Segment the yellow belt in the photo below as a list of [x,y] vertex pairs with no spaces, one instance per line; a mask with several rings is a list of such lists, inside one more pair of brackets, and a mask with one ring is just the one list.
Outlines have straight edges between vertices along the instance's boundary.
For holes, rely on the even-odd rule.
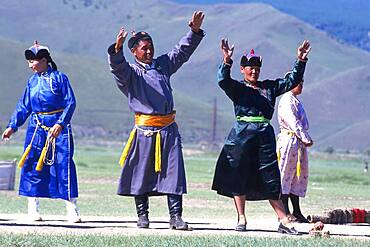
[[[127,143],[124,148],[119,161],[119,164],[123,167],[135,136],[138,129],[144,132],[144,135],[148,137],[156,133],[155,146],[155,172],[161,172],[161,139],[160,132],[161,130],[175,122],[175,112],[167,115],[148,115],[139,113],[135,113],[135,126],[130,133]],[[150,130],[143,130],[138,126],[153,127],[159,127],[162,129],[152,131]]]
[[[46,131],[48,132],[51,128],[42,124],[41,123],[37,117],[37,115],[50,115],[64,111],[64,109],[58,109],[53,111],[47,112],[36,112],[36,118],[37,124],[33,135],[31,140],[29,144],[26,148],[23,154],[20,159],[19,164],[18,162],[18,167],[21,168],[24,166],[25,161],[27,158],[30,152],[35,135],[37,131],[38,127],[40,127]],[[35,169],[38,171],[41,171],[45,161],[46,161],[47,153],[48,149],[49,149],[50,144],[55,152],[55,138],[48,134],[48,136],[44,147],[39,158],[37,165]],[[51,164],[55,161],[54,160],[51,161],[47,161],[47,162]],[[53,156],[54,158],[54,153]]]
[[[299,143],[298,149],[298,153],[296,169],[296,174],[298,178],[300,177],[301,173],[301,163],[300,161],[302,153],[300,141],[299,137],[298,139]],[[286,129],[282,129],[281,128],[280,133],[288,135],[292,137],[295,136],[295,132]],[[280,162],[281,154],[279,149],[277,153],[278,162]]]
[[62,112],[65,110],[63,109],[58,109],[53,111],[47,112],[38,112],[35,114],[42,115],[51,115],[57,113]]

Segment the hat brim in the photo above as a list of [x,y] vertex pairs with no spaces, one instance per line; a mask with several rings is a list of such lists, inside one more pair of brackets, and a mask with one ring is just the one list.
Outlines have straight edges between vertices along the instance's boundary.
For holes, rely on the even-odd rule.
[[36,59],[49,58],[47,57],[51,55],[49,53],[48,50],[44,49],[39,50],[36,54],[32,51],[33,50],[28,49],[26,50],[25,51],[25,56],[26,60],[34,60]]

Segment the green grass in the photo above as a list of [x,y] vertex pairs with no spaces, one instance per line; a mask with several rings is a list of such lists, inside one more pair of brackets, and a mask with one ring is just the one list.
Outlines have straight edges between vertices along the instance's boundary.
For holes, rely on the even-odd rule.
[[[362,173],[362,162],[356,158],[345,158],[334,155],[330,156],[316,155],[310,158],[310,176],[307,197],[301,200],[302,211],[306,214],[321,214],[324,209],[335,207],[355,207],[366,208],[369,204],[368,192],[370,188],[370,174]],[[79,184],[79,197],[78,202],[82,215],[113,216],[135,216],[135,211],[133,199],[129,197],[123,197],[116,195],[117,186],[120,173],[120,168],[117,162],[121,152],[122,148],[118,146],[108,147],[98,147],[82,146],[77,144],[74,159],[77,165]],[[184,216],[198,218],[235,218],[234,205],[230,198],[223,197],[210,190],[213,176],[217,153],[209,153],[199,155],[185,156],[185,160],[189,193],[184,196]],[[17,196],[19,170],[17,168],[16,191],[0,191],[0,213],[26,213],[26,198]],[[268,203],[264,201],[247,203],[247,214],[251,217],[275,217],[274,213]],[[166,197],[152,197],[150,201],[150,215],[156,217],[165,217],[167,214]],[[60,200],[41,199],[41,206],[42,214],[61,214],[64,210],[64,203]],[[0,145],[0,160],[11,160],[20,156],[22,152],[22,145]]]
[[270,246],[280,247],[291,246],[297,247],[306,246],[369,246],[370,241],[334,239],[312,238],[274,238],[266,238],[235,236],[163,236],[159,237],[147,236],[121,236],[115,235],[111,236],[97,235],[72,236],[68,235],[48,235],[47,237],[33,234],[25,235],[8,234],[4,235],[0,235],[0,246],[51,246],[55,247],[60,246],[82,246],[86,247],[91,246],[128,246],[132,247],[153,246],[169,246],[173,247],[180,246],[201,246],[203,247],[210,246],[214,247],[219,246]]
[[[31,235],[0,234],[0,246],[51,246],[51,242],[55,246],[123,246],[127,245],[134,246],[163,246],[264,246],[272,245],[277,246],[321,246],[323,240],[326,246],[349,246],[355,243],[351,240],[342,241],[335,239],[297,239],[284,238],[278,239],[226,236],[208,236],[174,237],[168,236],[158,237],[148,240],[149,236],[128,237],[114,236],[75,236],[55,235],[45,238],[39,234]],[[309,188],[306,198],[301,200],[301,207],[304,214],[321,214],[325,208],[342,208],[349,207],[368,208],[370,204],[368,193],[370,189],[370,174],[362,174],[362,162],[357,158],[345,158],[334,155],[316,155],[310,157],[310,171]],[[133,198],[116,196],[117,185],[121,167],[116,163],[123,148],[118,146],[108,147],[95,147],[85,146],[77,144],[74,159],[77,165],[80,195],[78,201],[82,216],[107,216],[136,217]],[[199,155],[185,156],[188,187],[188,194],[184,196],[184,218],[223,219],[236,219],[234,205],[230,198],[223,197],[210,190],[212,181],[217,153],[208,153]],[[19,173],[17,168],[16,191],[0,191],[0,213],[27,213],[26,198],[17,196]],[[276,217],[270,205],[265,201],[258,202],[247,202],[246,212],[248,218],[272,218]],[[65,213],[64,202],[60,200],[41,199],[41,213],[60,215]],[[150,201],[150,216],[155,217],[164,217],[168,215],[166,197],[152,197]],[[0,145],[0,160],[11,160],[20,156],[22,152],[22,146],[13,144],[9,145]],[[355,242],[356,246],[361,246],[362,242]]]

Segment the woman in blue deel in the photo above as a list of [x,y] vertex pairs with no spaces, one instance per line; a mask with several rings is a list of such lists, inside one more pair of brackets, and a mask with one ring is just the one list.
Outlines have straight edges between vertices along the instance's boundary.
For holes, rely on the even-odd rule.
[[28,213],[30,220],[41,221],[42,219],[39,213],[39,198],[59,198],[65,200],[66,204],[68,220],[76,223],[81,221],[76,203],[78,195],[76,169],[72,158],[74,149],[70,122],[76,105],[75,97],[67,76],[57,70],[57,66],[51,58],[48,47],[40,45],[36,41],[34,45],[25,51],[25,57],[31,69],[35,72],[28,81],[23,95],[19,101],[6,129],[1,136],[6,140],[30,117],[25,139],[24,152],[17,166],[22,167],[19,188],[19,195],[28,197]]

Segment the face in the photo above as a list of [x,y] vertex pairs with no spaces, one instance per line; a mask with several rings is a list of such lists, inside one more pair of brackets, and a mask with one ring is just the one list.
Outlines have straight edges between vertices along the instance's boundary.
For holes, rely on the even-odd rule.
[[298,95],[302,93],[303,87],[303,80],[301,83],[297,85],[294,89],[291,90],[294,95]]
[[141,62],[147,64],[151,64],[153,60],[154,52],[154,47],[151,41],[149,40],[141,40],[138,44],[138,45],[131,49],[132,52],[136,59]]
[[247,66],[245,67],[241,67],[240,69],[242,74],[244,74],[244,80],[248,81],[252,83],[256,83],[258,80],[260,72],[260,67],[256,66]]
[[27,60],[28,62],[29,68],[31,68],[31,70],[37,73],[41,73],[47,70],[47,62],[46,58],[41,58],[43,59]]

